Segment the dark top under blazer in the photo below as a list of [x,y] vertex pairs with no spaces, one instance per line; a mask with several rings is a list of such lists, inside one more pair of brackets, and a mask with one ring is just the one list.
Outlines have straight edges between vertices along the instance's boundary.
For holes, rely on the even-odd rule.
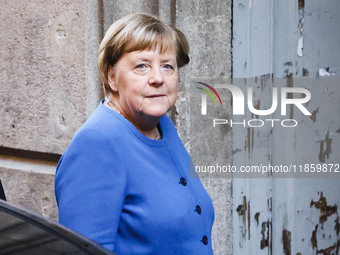
[[167,115],[160,120],[162,135],[162,140],[152,140],[140,133],[129,121],[119,114],[104,106],[102,101],[96,110],[82,127],[77,132],[58,164],[55,180],[55,189],[59,210],[59,219],[60,223],[92,239],[118,254],[212,254],[211,239],[211,232],[214,216],[213,206],[209,196],[201,184],[200,179],[190,176],[191,159],[179,138],[176,129]]

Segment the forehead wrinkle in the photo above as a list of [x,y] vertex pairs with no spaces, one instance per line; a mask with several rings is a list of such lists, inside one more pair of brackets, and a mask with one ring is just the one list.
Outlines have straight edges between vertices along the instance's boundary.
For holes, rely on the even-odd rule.
[[[175,56],[173,51],[165,51],[164,53],[160,53],[158,50],[157,52],[152,50],[147,51],[143,50],[145,51],[140,51],[135,55],[131,61],[134,62],[139,61],[152,62],[153,60],[153,55],[156,54],[160,56],[160,60],[162,63],[165,62],[174,61],[176,60],[176,56]],[[172,55],[173,53],[173,57]]]

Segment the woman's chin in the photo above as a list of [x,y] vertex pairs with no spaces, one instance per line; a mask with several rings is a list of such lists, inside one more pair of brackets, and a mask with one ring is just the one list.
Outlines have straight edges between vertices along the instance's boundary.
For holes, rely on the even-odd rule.
[[169,108],[163,106],[161,107],[153,107],[150,109],[146,109],[148,110],[143,111],[143,114],[147,116],[156,118],[160,118],[166,114],[168,112]]

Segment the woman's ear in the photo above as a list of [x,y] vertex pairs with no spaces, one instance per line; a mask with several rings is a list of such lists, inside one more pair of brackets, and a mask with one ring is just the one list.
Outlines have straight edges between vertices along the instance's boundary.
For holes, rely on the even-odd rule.
[[114,66],[110,66],[108,72],[108,82],[110,87],[113,92],[118,92],[116,84],[115,74],[115,70]]

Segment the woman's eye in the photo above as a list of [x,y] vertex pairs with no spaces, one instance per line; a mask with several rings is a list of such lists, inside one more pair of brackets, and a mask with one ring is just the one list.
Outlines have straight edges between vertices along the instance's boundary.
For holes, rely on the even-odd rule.
[[164,68],[168,70],[173,70],[174,69],[172,65],[168,64],[164,64],[166,65],[163,65],[163,69]]
[[144,70],[147,68],[147,65],[144,63],[140,64],[139,63],[136,67],[137,69]]

